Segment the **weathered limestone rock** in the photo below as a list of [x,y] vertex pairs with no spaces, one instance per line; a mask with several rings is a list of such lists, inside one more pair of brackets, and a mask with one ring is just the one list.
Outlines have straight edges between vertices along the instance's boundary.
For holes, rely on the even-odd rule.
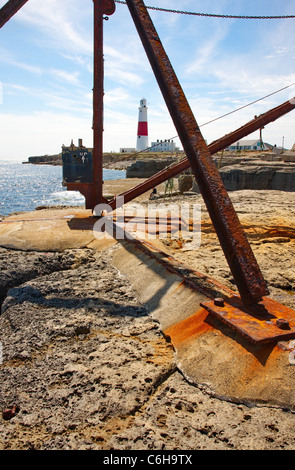
[[[225,166],[220,169],[220,174],[225,186],[228,191],[253,190],[273,190],[290,192],[295,191],[295,164],[278,162],[261,162],[260,164],[247,162],[230,166]],[[198,185],[194,183],[192,190],[198,192],[199,192]]]
[[162,337],[158,323],[150,318],[145,308],[139,304],[126,280],[110,265],[108,258],[98,258],[91,264],[39,277],[10,290],[2,306],[1,327],[1,341],[4,361],[0,367],[1,386],[0,403],[1,411],[17,403],[17,415],[7,422],[0,417],[0,449],[55,449],[59,448],[94,449],[101,448],[113,433],[125,426],[124,421],[130,417],[146,403],[153,392],[175,369],[172,347]]
[[285,166],[278,164],[274,165],[256,166],[245,165],[221,168],[220,174],[228,191],[232,191],[252,189],[255,190],[270,190],[295,191],[295,166]]
[[[191,383],[182,372],[188,366],[196,374],[205,369],[201,361],[195,361],[198,354],[211,363],[212,374],[228,378],[229,387],[239,385],[242,397],[246,381],[231,382],[235,364],[225,370],[221,360],[224,351],[218,339],[219,329],[214,334],[215,347],[210,351],[205,337],[201,348],[194,349],[192,358],[185,354],[187,364],[179,363],[171,344],[164,338],[159,324],[140,301],[135,288],[114,266],[113,260],[121,245],[107,245],[104,252],[97,248],[86,232],[81,247],[65,251],[65,239],[59,244],[63,249],[50,252],[4,249],[0,250],[2,292],[4,298],[0,323],[0,340],[2,356],[0,367],[0,449],[86,450],[90,449],[155,450],[175,449],[182,450],[216,449],[255,450],[294,449],[295,415],[282,407],[273,408],[267,404],[252,407],[214,397],[214,382],[212,389],[203,383]],[[295,309],[294,244],[295,236],[294,213],[294,192],[261,191],[232,191],[231,197],[274,298]],[[200,195],[172,197],[170,201],[202,203],[202,246],[183,252],[180,244],[173,245],[173,240],[165,240],[166,251],[193,269],[213,277],[232,289],[235,285]],[[285,351],[286,375],[288,379],[295,374]],[[85,218],[72,225],[71,230],[85,230]],[[254,369],[252,362],[245,374],[245,380],[251,380]],[[277,392],[279,396],[286,386],[283,379]],[[63,237],[69,237],[70,231],[62,230]],[[7,413],[2,412],[15,409],[15,415]],[[217,360],[218,368],[212,369]]]
[[287,151],[282,154],[282,160],[285,162],[295,162],[295,151]]
[[183,193],[192,189],[194,178],[192,175],[182,175],[178,180],[178,187],[180,194],[184,194]]
[[175,162],[176,160],[174,157],[169,159],[164,159],[154,160],[156,159],[139,160],[127,167],[126,172],[126,178],[148,178],[152,176],[159,171],[165,168]]
[[66,250],[62,253],[56,252],[38,252],[26,251],[22,252],[4,249],[0,247],[0,263],[1,267],[0,276],[0,306],[7,294],[8,289],[12,288],[32,279],[57,271],[67,270],[94,261],[92,250]]

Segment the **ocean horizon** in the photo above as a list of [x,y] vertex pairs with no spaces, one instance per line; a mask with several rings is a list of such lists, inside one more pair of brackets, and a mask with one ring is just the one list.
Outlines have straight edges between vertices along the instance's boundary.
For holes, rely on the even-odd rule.
[[[85,206],[85,197],[78,192],[68,191],[62,184],[62,166],[40,165],[25,164],[15,161],[0,161],[0,216],[7,216],[12,213],[17,212],[25,212],[34,210],[39,206],[51,205],[74,206]],[[124,179],[127,171],[117,170],[103,169],[103,177],[105,181],[109,180]]]

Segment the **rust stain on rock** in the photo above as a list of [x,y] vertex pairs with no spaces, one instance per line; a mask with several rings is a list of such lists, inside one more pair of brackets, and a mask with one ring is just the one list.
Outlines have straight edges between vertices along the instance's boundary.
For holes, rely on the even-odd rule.
[[180,344],[186,341],[190,341],[197,336],[201,335],[208,331],[214,329],[205,321],[208,316],[208,313],[205,309],[201,308],[195,314],[184,320],[178,323],[173,325],[164,331],[164,335],[170,338],[173,345],[176,347]]

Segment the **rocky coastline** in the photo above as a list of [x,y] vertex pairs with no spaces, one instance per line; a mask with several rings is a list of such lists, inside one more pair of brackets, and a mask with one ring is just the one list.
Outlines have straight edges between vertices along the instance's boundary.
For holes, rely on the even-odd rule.
[[[259,153],[251,151],[244,151],[239,153],[229,152],[220,152],[212,157],[219,170],[222,179],[228,191],[235,191],[251,189],[254,190],[262,190],[295,191],[295,151],[287,151],[282,154],[278,155],[269,151],[265,153]],[[164,153],[160,155],[150,153],[138,155],[134,154],[105,153],[103,165],[104,169],[121,170],[126,171],[126,178],[135,178],[139,179],[148,178],[158,172],[183,158],[183,153],[177,156]],[[36,157],[29,157],[28,162],[25,163],[41,165],[62,165],[62,160],[61,153],[57,155],[48,155]],[[199,192],[198,186],[195,182],[192,175],[190,186],[195,192]],[[181,190],[181,177],[178,180],[178,186]],[[192,174],[189,168],[186,174]]]

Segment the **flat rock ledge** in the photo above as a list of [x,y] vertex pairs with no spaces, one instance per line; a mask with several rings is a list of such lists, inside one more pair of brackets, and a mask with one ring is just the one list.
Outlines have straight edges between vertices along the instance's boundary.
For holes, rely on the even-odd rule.
[[0,396],[0,450],[198,450],[295,449],[295,415],[289,411],[265,406],[248,407],[244,404],[232,403],[213,397],[208,391],[189,383],[178,370],[172,346],[163,336],[159,325],[139,301],[130,283],[112,264],[112,256],[116,245],[100,252],[88,249],[67,250],[61,253],[24,252],[2,248],[0,253],[2,266],[1,275],[2,314],[0,318],[1,361],[0,368],[1,391]]

